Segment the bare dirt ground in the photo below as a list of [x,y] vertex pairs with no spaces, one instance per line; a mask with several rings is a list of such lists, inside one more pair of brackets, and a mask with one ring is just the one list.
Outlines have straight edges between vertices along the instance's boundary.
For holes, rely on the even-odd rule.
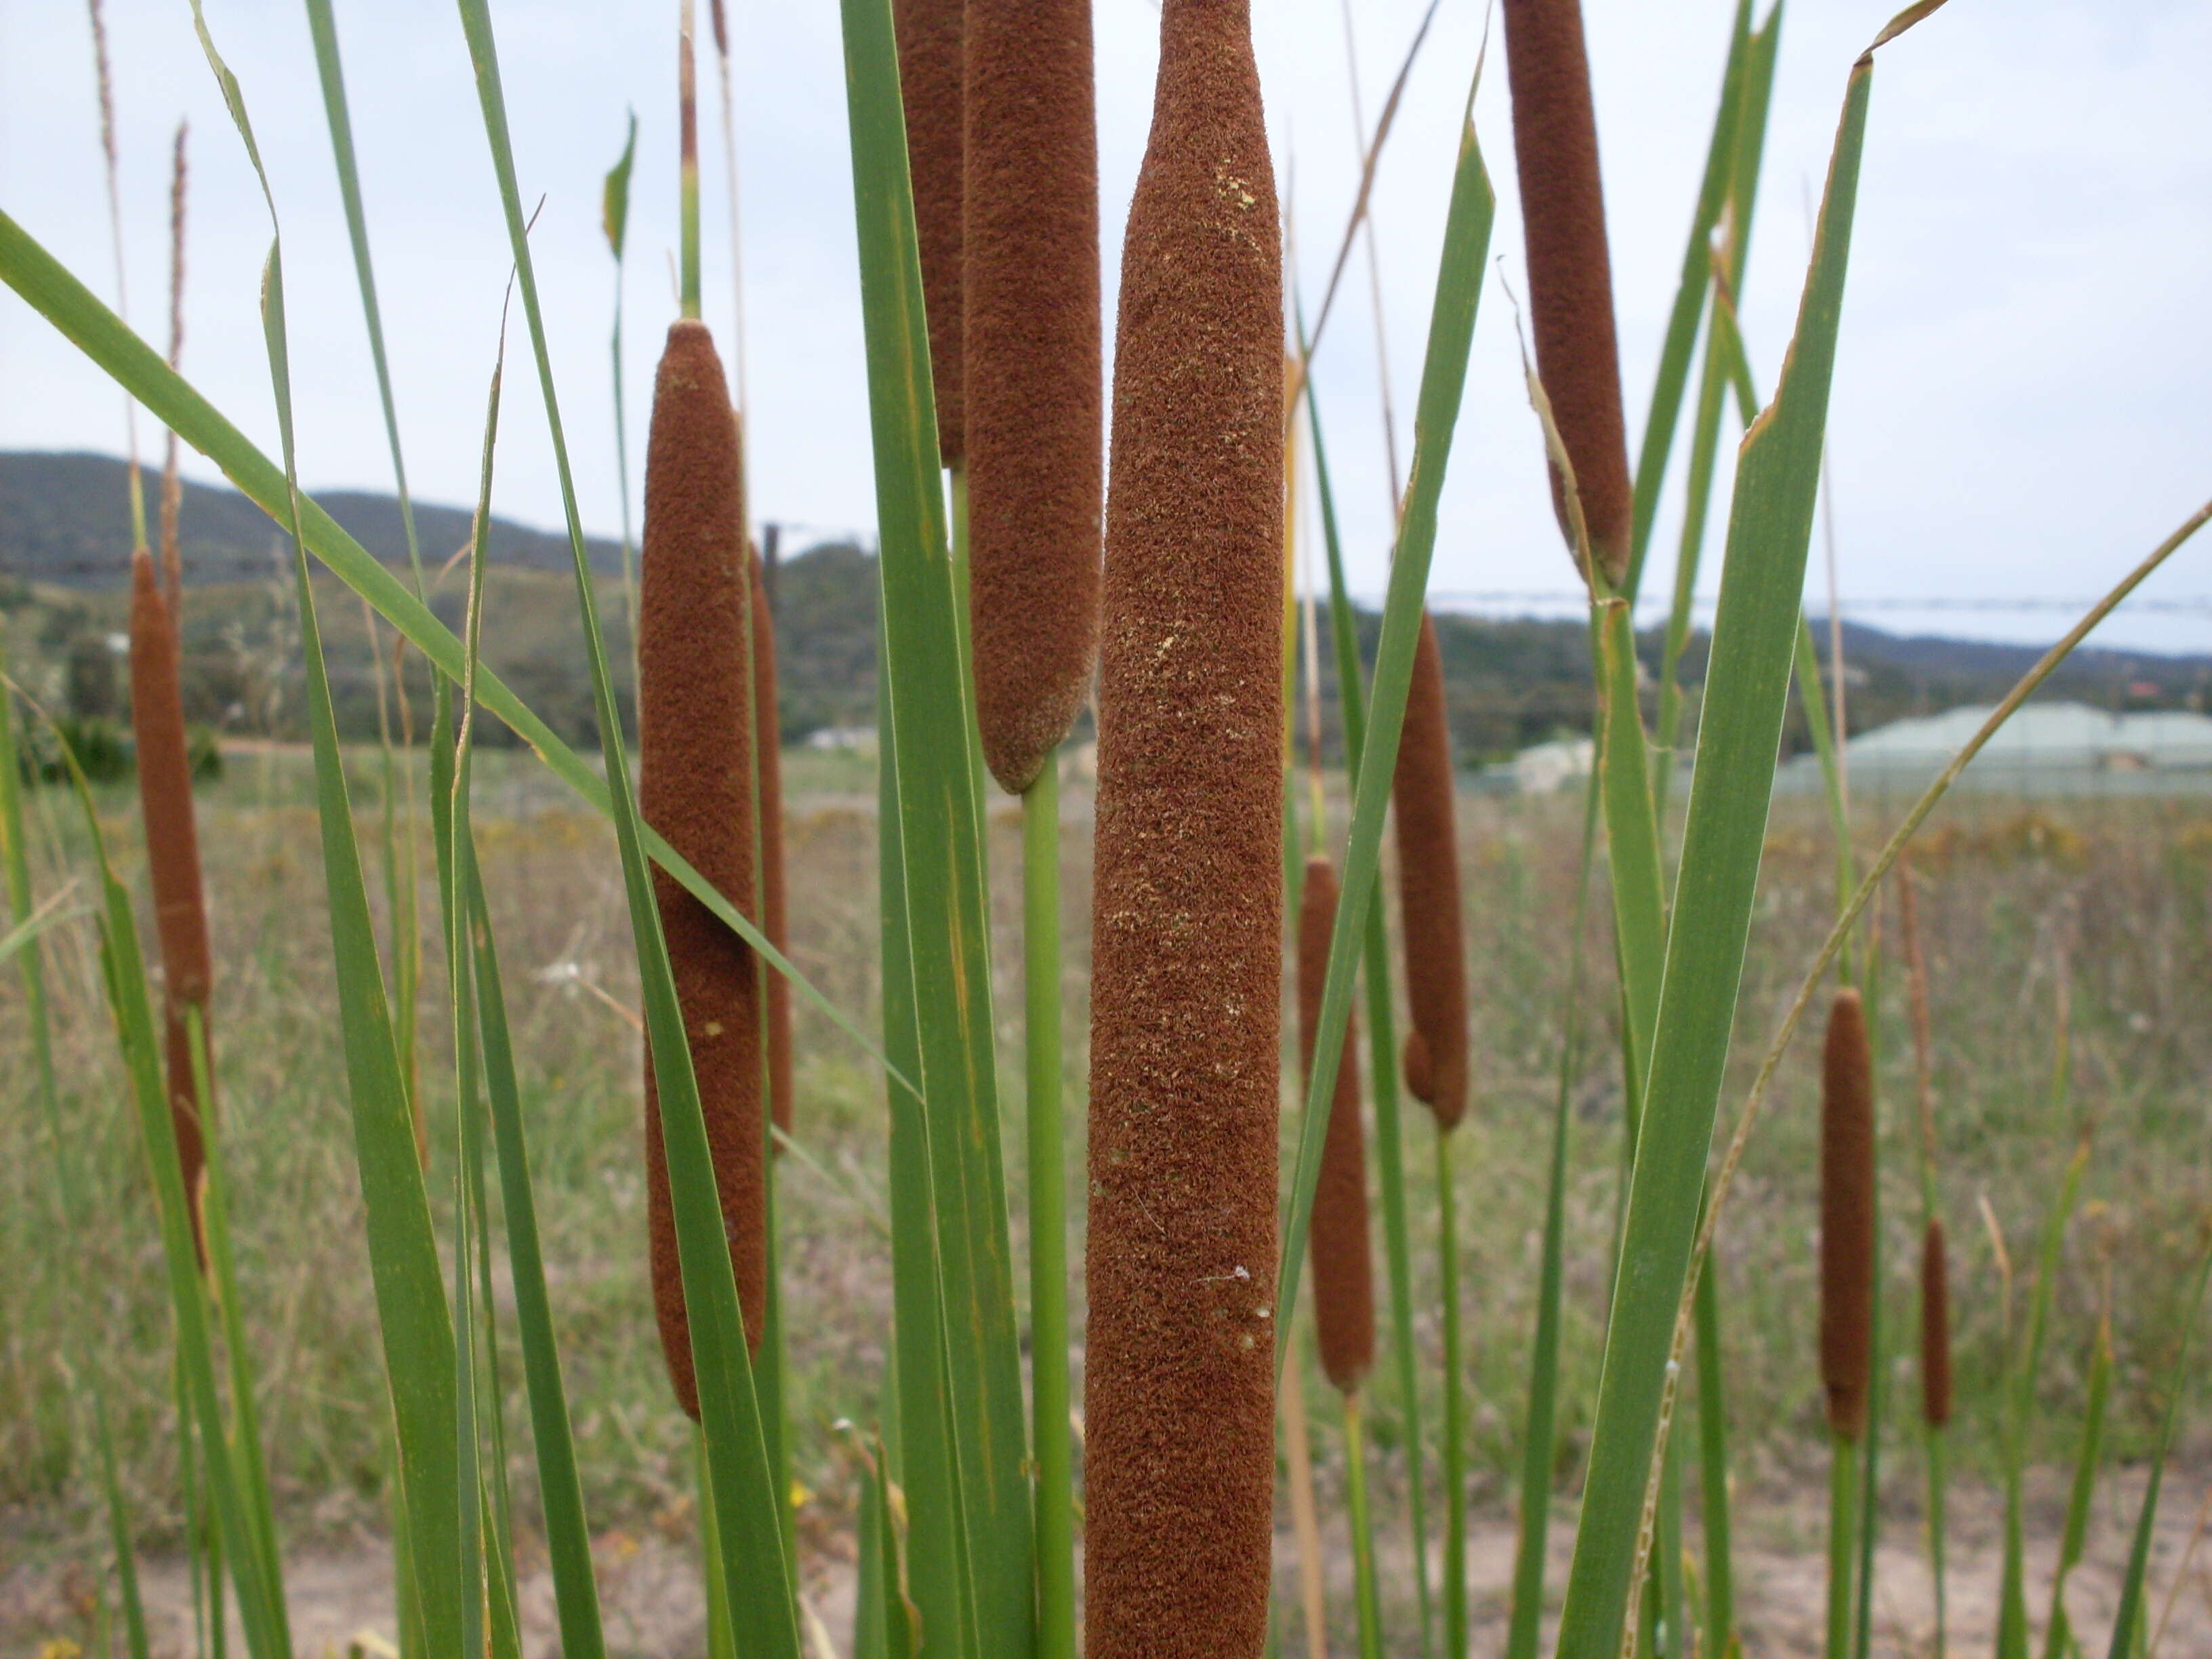
[[[1736,1567],[1743,1651],[1748,1659],[1808,1659],[1820,1651],[1826,1590],[1822,1505],[1817,1493],[1755,1492],[1741,1500]],[[693,1547],[680,1537],[609,1532],[598,1543],[599,1584],[611,1652],[623,1659],[690,1659],[704,1651],[703,1613]],[[366,1537],[349,1547],[334,1542],[294,1555],[286,1570],[295,1647],[303,1659],[379,1659],[392,1642],[391,1556],[385,1540]],[[2179,1472],[2166,1483],[2151,1563],[2147,1613],[2158,1659],[2212,1656],[2212,1550],[2197,1534],[2212,1492],[2212,1468]],[[1948,1644],[1957,1654],[1988,1652],[1994,1638],[2001,1560],[2001,1510],[1994,1491],[1966,1487],[1953,1493]],[[2108,1483],[2094,1511],[2084,1560],[2069,1578],[2066,1606],[2085,1654],[2103,1653],[2117,1605],[2142,1480],[2131,1474]],[[1916,1515],[1889,1516],[1878,1561],[1873,1653],[1917,1659],[1935,1653],[1932,1587]],[[0,1572],[0,1653],[40,1656],[56,1636],[82,1628],[82,1577],[26,1564]],[[1473,1516],[1468,1547],[1473,1654],[1496,1655],[1504,1646],[1516,1539],[1510,1515],[1492,1510]],[[838,1537],[817,1534],[805,1563],[811,1659],[849,1652],[853,1569]],[[182,1561],[150,1559],[143,1577],[156,1659],[182,1659],[191,1652],[191,1597]],[[2047,1615],[2063,1495],[2054,1478],[2032,1486],[2027,1584],[2037,1649]],[[552,1587],[541,1562],[526,1564],[521,1589],[529,1659],[553,1659],[559,1652]],[[1306,1659],[1313,1653],[1298,1613],[1294,1545],[1286,1531],[1278,1542],[1283,1655]],[[1349,1562],[1329,1561],[1328,1654],[1353,1653]],[[1555,1616],[1573,1538],[1565,1520],[1553,1528],[1550,1616]],[[1383,1563],[1386,1578],[1399,1586],[1410,1581],[1404,1558]],[[1394,1607],[1393,1629],[1410,1631],[1411,1606]]]

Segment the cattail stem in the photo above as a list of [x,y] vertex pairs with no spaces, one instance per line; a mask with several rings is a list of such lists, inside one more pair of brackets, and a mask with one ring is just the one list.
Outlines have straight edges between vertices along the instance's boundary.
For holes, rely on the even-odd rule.
[[1281,952],[1283,318],[1279,221],[1245,0],[1165,0],[1153,126],[1124,241],[1103,585],[1093,936],[1085,1644],[1087,1659],[1194,1659],[1257,1654],[1267,1639],[1273,1501],[1280,973]]
[[1346,1441],[1347,1504],[1353,1562],[1360,1659],[1382,1659],[1382,1625],[1366,1474],[1363,1395],[1356,1387],[1342,1395]]
[[1723,1656],[1736,1648],[1732,1545],[1732,1515],[1726,1395],[1726,1366],[1722,1344],[1717,1262],[1708,1259],[1701,1271],[1695,1296],[1698,1417],[1700,1434],[1700,1522],[1705,1563],[1705,1623],[1704,1651]]
[[679,13],[678,62],[679,150],[679,300],[681,317],[696,319],[702,316],[701,278],[700,173],[698,155],[694,0],[681,0]]
[[1840,1430],[1832,1429],[1826,1636],[1825,1659],[1849,1659],[1858,1522],[1856,1440]]
[[1035,1520],[1040,1619],[1040,1659],[1074,1659],[1074,1555],[1063,1096],[1058,769],[1049,759],[1024,794],[1024,908],[1033,1432],[1037,1472]]
[[1442,1604],[1444,1659],[1465,1659],[1468,1642],[1468,1604],[1466,1558],[1466,1500],[1463,1436],[1463,1382],[1461,1372],[1461,1336],[1455,1194],[1450,1158],[1451,1130],[1440,1122],[1436,1129],[1435,1159],[1438,1200],[1439,1291],[1443,1304],[1443,1464],[1444,1514]]
[[1328,1659],[1326,1600],[1308,1416],[1304,1402],[1304,1367],[1295,1357],[1283,1370],[1279,1384],[1280,1432],[1285,1455],[1287,1494],[1296,1550],[1299,1602],[1310,1659]]
[[1847,987],[1836,994],[1824,1046],[1821,1104],[1820,1356],[1830,1425],[1837,1435],[1855,1444],[1867,1428],[1874,1291],[1875,1139],[1870,1049],[1863,1003],[1857,990]]
[[[750,568],[748,613],[757,842],[762,889],[761,927],[770,945],[789,958],[789,923],[781,764],[781,746],[775,626],[760,558],[756,552],[748,557]],[[772,1123],[787,1135],[793,1132],[795,1097],[790,981],[763,963],[758,968],[763,981],[769,1099]]]

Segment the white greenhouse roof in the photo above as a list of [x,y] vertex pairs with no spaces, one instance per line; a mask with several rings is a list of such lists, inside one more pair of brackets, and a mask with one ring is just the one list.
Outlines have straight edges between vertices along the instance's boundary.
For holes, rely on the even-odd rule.
[[[2212,782],[2212,717],[2181,711],[2116,714],[2074,702],[2030,704],[2014,713],[1966,769],[1966,779],[1998,787],[2019,787],[2074,774],[2077,781],[2136,780],[2136,787],[2194,791]],[[1873,779],[1885,774],[1933,776],[1969,741],[1991,713],[1991,705],[1959,707],[1936,716],[1903,720],[1854,737],[1846,745],[1848,764],[1855,777]],[[1817,758],[1806,753],[1784,768],[1784,787],[1802,787],[1818,777]]]

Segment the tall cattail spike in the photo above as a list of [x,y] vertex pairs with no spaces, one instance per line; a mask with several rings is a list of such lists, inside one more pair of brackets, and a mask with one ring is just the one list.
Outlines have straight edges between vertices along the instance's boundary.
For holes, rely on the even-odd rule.
[[894,20],[928,335],[940,458],[946,467],[962,465],[965,453],[963,310],[963,0],[894,0]]
[[[1609,257],[1593,103],[1580,0],[1504,0],[1504,11],[1516,157],[1522,207],[1530,305],[1538,368],[1574,474],[1593,553],[1613,583],[1625,580],[1631,555],[1632,499],[1626,439]],[[1563,534],[1568,526],[1562,480],[1554,470],[1552,485]]]
[[[1310,1240],[1318,1344],[1324,1371],[1339,1390],[1356,1389],[1373,1365],[1375,1339],[1374,1294],[1355,1030],[1348,1028],[1340,1060],[1311,1215]],[[1312,1071],[1331,938],[1339,902],[1338,877],[1329,859],[1316,856],[1306,864],[1298,918],[1297,985],[1302,1081]]]
[[178,635],[151,553],[142,547],[132,556],[130,670],[132,721],[155,918],[165,981],[165,1046],[170,1104],[185,1188],[198,1242],[198,1200],[204,1168],[203,1107],[196,1085],[186,1010],[199,1009],[204,1032],[212,971],[178,659]]
[[1425,611],[1417,644],[1393,787],[1411,1028],[1404,1044],[1404,1073],[1409,1091],[1429,1106],[1441,1128],[1452,1128],[1465,1113],[1468,1091],[1468,991],[1455,824],[1455,782],[1440,653],[1432,619]]
[[[639,613],[640,799],[643,817],[744,915],[757,913],[751,793],[753,727],[745,718],[747,551],[737,429],[720,362],[705,325],[687,318],[672,325],[658,373],[648,440]],[[749,1345],[758,1349],[767,1285],[762,1049],[757,962],[749,946],[671,877],[655,868],[654,888],[698,1086]],[[699,1410],[655,1081],[649,1051],[646,1060],[647,1202],[653,1292],[665,1360],[679,1403],[696,1419]]]
[[1839,990],[1832,1006],[1824,1045],[1821,1108],[1820,1361],[1830,1425],[1839,1436],[1856,1442],[1866,1427],[1870,1369],[1875,1273],[1875,1149],[1871,1053],[1863,1002],[1856,988]]
[[1279,222],[1246,0],[1165,0],[1153,125],[1125,237],[1116,356],[1101,647],[1091,1110],[1085,1649],[1090,1659],[1194,1659],[1259,1654],[1267,1638],[1273,1503],[1276,1200],[1281,956],[1283,319]]
[[[774,622],[761,560],[757,550],[751,556],[750,613],[752,647],[755,753],[758,786],[763,930],[772,945],[788,958],[789,939],[781,771],[781,741]],[[794,1091],[790,985],[786,976],[763,965],[766,1004],[769,1097],[772,1122],[787,1134],[793,1133]]]
[[963,366],[972,653],[981,748],[995,779],[1012,793],[1027,789],[1065,735],[1089,691],[1097,642],[1103,452],[1097,179],[1090,0],[967,0],[966,24]]
[[1941,1218],[1929,1219],[1923,1237],[1921,1268],[1921,1362],[1923,1419],[1929,1426],[1940,1428],[1948,1424],[1952,1414],[1953,1401],[1947,1241]]

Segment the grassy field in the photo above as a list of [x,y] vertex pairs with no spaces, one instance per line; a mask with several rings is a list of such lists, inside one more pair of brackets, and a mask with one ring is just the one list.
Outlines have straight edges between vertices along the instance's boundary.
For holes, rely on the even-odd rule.
[[[2199,1002],[2212,973],[2212,821],[2199,805],[2081,802],[2033,812],[1989,799],[1957,803],[1929,829],[1919,861],[1936,1032],[1936,1098],[1954,1254],[1961,1452],[1970,1474],[1992,1461],[2004,1310],[1984,1200],[2024,1284],[2037,1224],[2080,1137],[2095,1137],[2082,1209],[2068,1236],[2042,1390],[2055,1407],[2039,1462],[2068,1457],[2092,1328],[2108,1294],[2118,1362],[2111,1455],[2139,1458],[2155,1427],[2153,1381],[2169,1364],[2181,1284],[2212,1189],[2212,1037]],[[307,757],[289,749],[243,750],[200,800],[217,971],[212,1033],[244,1291],[273,1477],[289,1536],[306,1543],[380,1523],[387,1429],[343,1080]],[[664,1377],[646,1281],[636,986],[610,830],[521,755],[487,752],[479,763],[479,835],[509,975],[548,1261],[593,1524],[688,1533],[691,1439]],[[99,984],[94,933],[82,917],[46,936],[67,1113],[96,1178],[97,1230],[63,1236],[43,1130],[14,1085],[0,1131],[0,1540],[65,1558],[99,1528],[87,1422],[52,1332],[88,1323],[110,1372],[131,1498],[157,1549],[179,1528],[166,1306],[151,1205]],[[1465,797],[1461,801],[1479,1081],[1459,1159],[1479,1508],[1507,1509],[1517,1449],[1577,860],[1580,799]],[[834,1556],[848,1523],[850,1482],[834,1421],[875,1419],[890,1322],[882,1089],[864,1055],[801,1007],[798,1155],[782,1158],[779,1201],[802,1538]],[[1809,1484],[1821,1455],[1820,1382],[1814,1360],[1816,1051],[1801,1041],[1756,1137],[1720,1243],[1732,1418],[1748,1483]],[[793,957],[831,1000],[875,1024],[873,763],[856,756],[787,757]],[[1595,1386],[1620,1158],[1619,1050],[1601,890],[1585,932],[1587,1033],[1574,1089],[1561,1480],[1579,1467]],[[1888,1480],[1908,1547],[1919,1487],[1911,1344],[1918,1222],[1911,1062],[1901,967],[1883,963],[1881,1000]],[[1783,801],[1772,823],[1723,1123],[1832,912],[1833,857],[1814,802]],[[425,931],[422,1090],[430,1111],[433,1204],[449,1197],[451,1159],[434,886],[426,849],[416,873]],[[1070,1082],[1084,1078],[1090,794],[1070,786],[1065,876]],[[991,810],[1000,1007],[1018,1008],[1018,813],[1002,799]],[[75,817],[51,790],[29,803],[41,891],[86,868]],[[1316,1368],[1308,1380],[1325,1511],[1341,1508],[1334,1404]],[[1389,1384],[1378,1376],[1373,1424],[1382,1514],[1401,1510]],[[1425,1124],[1409,1103],[1407,1138],[1416,1238],[1434,1234]],[[125,785],[101,801],[112,847],[143,886],[134,796]],[[374,751],[353,757],[364,845],[381,845]],[[20,987],[0,981],[0,1054],[27,1054]],[[2070,1039],[2064,1095],[2052,1087],[2062,1007]],[[1018,1076],[1019,1025],[1000,1029],[1000,1068]],[[1020,1112],[1007,1112],[1009,1178],[1019,1181]]]

